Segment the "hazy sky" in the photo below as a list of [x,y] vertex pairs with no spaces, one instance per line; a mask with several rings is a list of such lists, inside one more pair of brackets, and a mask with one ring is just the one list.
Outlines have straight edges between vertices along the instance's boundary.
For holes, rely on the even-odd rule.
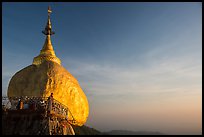
[[30,3],[3,3],[2,14],[2,51],[3,55],[2,64],[2,91],[4,96],[6,94],[9,81],[16,72],[27,66],[32,64],[33,58],[39,54],[44,43],[45,37],[41,32],[45,27],[47,19],[47,8],[50,4],[53,10],[51,17],[52,27],[56,34],[51,37],[53,46],[56,54],[61,60],[63,65],[78,81],[87,96],[90,107],[90,114],[86,125],[90,126],[102,131],[117,129],[158,131],[170,134],[202,134],[202,128],[202,66],[202,3],[126,3],[67,3]]

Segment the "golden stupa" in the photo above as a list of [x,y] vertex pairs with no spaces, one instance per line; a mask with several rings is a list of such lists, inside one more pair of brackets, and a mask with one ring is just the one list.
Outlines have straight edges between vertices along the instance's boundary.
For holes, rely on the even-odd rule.
[[52,9],[48,8],[48,17],[47,24],[43,33],[47,36],[43,47],[39,55],[34,58],[32,65],[30,65],[17,72],[11,79],[9,84],[7,93],[8,97],[14,97],[25,96],[29,97],[33,96],[42,97],[49,97],[52,92],[55,99],[61,103],[67,106],[71,112],[76,122],[70,124],[81,126],[86,122],[89,112],[89,108],[88,101],[76,78],[73,77],[61,64],[60,58],[56,57],[52,44],[50,36],[55,33],[52,31],[50,17],[51,10]]

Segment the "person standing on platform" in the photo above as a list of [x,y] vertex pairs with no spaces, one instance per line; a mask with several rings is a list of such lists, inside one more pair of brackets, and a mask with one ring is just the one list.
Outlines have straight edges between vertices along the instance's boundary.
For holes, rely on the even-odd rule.
[[48,99],[48,113],[50,113],[52,109],[53,102],[54,98],[53,100],[53,94],[52,92]]

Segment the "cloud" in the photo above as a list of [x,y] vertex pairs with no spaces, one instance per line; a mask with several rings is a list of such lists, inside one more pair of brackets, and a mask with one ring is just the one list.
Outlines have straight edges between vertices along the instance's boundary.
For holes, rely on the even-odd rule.
[[[82,62],[79,60],[72,60],[64,59],[63,63],[65,68],[78,79],[79,83],[87,96],[90,107],[90,114],[87,123],[102,130],[113,128],[130,128],[131,125],[138,129],[142,129],[142,127],[151,127],[150,125],[161,118],[162,110],[170,113],[171,112],[173,116],[171,118],[176,115],[175,112],[184,108],[187,109],[181,114],[190,113],[190,110],[200,103],[195,101],[196,97],[199,101],[202,93],[201,68],[199,64],[192,64],[191,60],[186,60],[182,63],[176,62],[174,57],[164,61],[160,59],[156,65],[152,62],[146,62],[150,66],[145,68],[133,67],[127,68],[109,64],[104,65],[99,63]],[[119,127],[117,125],[119,119],[126,119],[124,118],[129,117],[121,123],[125,124]],[[165,120],[165,116],[164,116],[162,125],[171,121]],[[153,117],[154,109],[158,111]],[[190,101],[193,105],[189,108]],[[66,61],[68,65],[72,67],[66,67]],[[134,124],[139,122],[140,126]],[[176,103],[181,102],[182,106]],[[199,110],[194,112],[199,114]],[[176,118],[180,119],[180,114]],[[144,120],[145,116],[148,120]],[[193,125],[196,125],[195,121]]]
[[[145,66],[144,68],[137,67],[137,64],[135,64],[130,67],[119,66],[110,64],[101,64],[96,62],[92,63],[88,62],[82,62],[79,60],[74,60],[64,59],[63,63],[68,70],[79,80],[81,85],[85,86],[86,89],[90,89],[89,93],[90,92],[94,92],[99,95],[112,93],[117,94],[124,92],[122,91],[131,92],[141,92],[149,90],[150,93],[155,91],[162,90],[165,92],[166,89],[169,93],[169,89],[175,88],[189,88],[194,85],[200,86],[201,82],[201,75],[202,71],[201,64],[201,60],[196,57],[190,55],[174,56],[170,58],[160,59],[159,58],[155,61],[154,59],[149,59],[153,56],[157,56],[159,52],[152,51],[155,53],[147,53],[143,59]],[[70,65],[72,67],[66,67]]]
[[[136,129],[146,129],[154,130],[159,129],[165,131],[174,133],[178,131],[187,132],[177,127],[179,130],[176,129],[170,125],[178,124],[184,127],[184,123],[189,122],[194,124],[188,127],[189,132],[197,132],[197,129],[191,128],[198,125],[200,118],[201,108],[199,108],[201,102],[202,86],[202,53],[201,51],[202,47],[199,42],[195,45],[185,42],[181,43],[187,45],[178,46],[178,42],[168,42],[164,47],[163,43],[151,50],[147,50],[138,56],[136,61],[134,61],[135,56],[132,56],[132,61],[131,65],[125,66],[122,64],[111,63],[111,57],[109,61],[103,61],[103,63],[91,60],[82,61],[79,59],[75,59],[63,58],[63,66],[72,74],[77,78],[89,101],[90,107],[90,115],[87,124],[102,130],[107,130],[114,127],[116,128],[129,129],[133,127]],[[159,124],[152,126],[153,124],[160,122],[160,127]],[[183,114],[188,114],[184,119]],[[164,128],[160,128],[162,124]],[[138,64],[138,59],[141,62]],[[172,115],[166,115],[164,114],[171,114]],[[118,123],[123,123],[122,125]]]
[[[127,94],[133,97],[150,95],[153,96],[161,94],[166,96],[168,98],[175,96],[180,93],[181,95],[187,92],[189,94],[195,93],[196,94],[200,94],[202,85],[201,83],[202,65],[202,46],[201,42],[200,31],[195,30],[192,28],[188,28],[190,29],[177,33],[176,37],[169,34],[165,36],[160,36],[161,39],[145,50],[144,49],[142,53],[136,52],[136,55],[131,54],[123,57],[123,64],[118,60],[116,64],[112,59],[100,61],[86,60],[65,58],[63,60],[63,65],[78,79],[80,84],[85,91],[95,97],[100,96],[104,96],[111,99],[116,98],[119,96],[123,96],[128,98]],[[124,64],[125,60],[127,60],[128,64]],[[194,33],[195,38],[193,40],[192,37]],[[139,45],[142,47],[146,47],[146,45]]]

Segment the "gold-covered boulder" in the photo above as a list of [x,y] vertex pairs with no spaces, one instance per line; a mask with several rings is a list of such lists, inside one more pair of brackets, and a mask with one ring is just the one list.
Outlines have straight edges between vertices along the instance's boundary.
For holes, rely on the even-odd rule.
[[[49,97],[53,92],[54,99],[58,101],[68,107],[69,111],[68,115],[68,119],[73,123],[70,124],[81,126],[85,123],[88,117],[89,112],[89,108],[88,101],[86,97],[78,82],[61,64],[61,60],[56,56],[52,45],[50,36],[55,33],[51,30],[50,12],[48,12],[48,18],[46,26],[43,32],[46,36],[46,39],[42,49],[38,56],[34,57],[32,65],[30,65],[19,71],[12,77],[9,83],[8,89],[7,93],[8,97],[19,97],[23,96],[32,97]],[[69,114],[71,111],[71,115]],[[74,118],[75,122],[73,122]]]
[[[42,64],[38,65],[31,65],[23,69],[18,72],[11,78],[8,89],[8,97],[13,97],[26,96],[30,97],[34,96],[41,97],[49,97],[52,92],[54,95],[54,99],[67,106],[71,112],[73,116],[76,121],[76,123],[72,123],[72,124],[76,124],[80,126],[84,124],[86,122],[88,115],[89,111],[89,107],[87,99],[78,82],[65,68],[58,64],[54,62],[50,61],[44,61]],[[71,118],[73,117],[68,117]]]

